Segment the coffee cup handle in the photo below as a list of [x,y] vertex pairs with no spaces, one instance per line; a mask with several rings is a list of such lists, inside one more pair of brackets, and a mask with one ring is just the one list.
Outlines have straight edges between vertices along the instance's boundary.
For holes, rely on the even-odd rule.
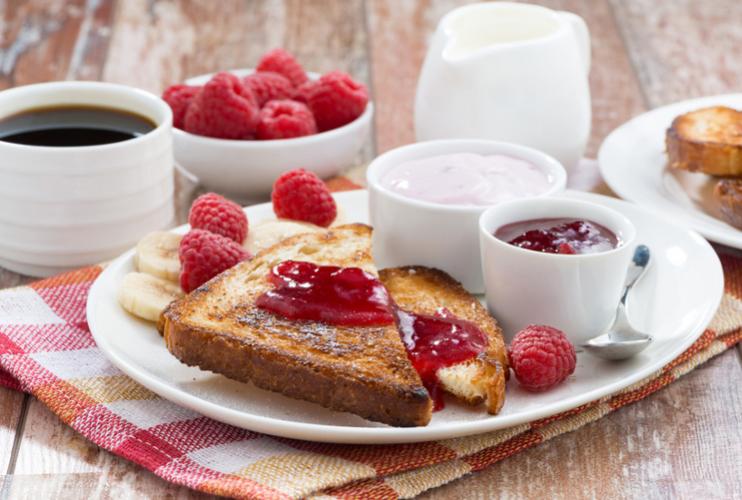
[[585,69],[585,73],[589,75],[591,60],[591,51],[590,36],[588,28],[584,20],[579,16],[573,13],[560,10],[559,15],[569,23],[575,36],[580,53]]

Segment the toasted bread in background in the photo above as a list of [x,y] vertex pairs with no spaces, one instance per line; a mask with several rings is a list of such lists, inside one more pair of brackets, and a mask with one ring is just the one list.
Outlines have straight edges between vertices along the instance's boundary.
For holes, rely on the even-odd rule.
[[742,179],[729,178],[719,180],[716,185],[714,191],[714,196],[719,206],[719,210],[724,220],[731,225],[742,230]]
[[343,327],[308,321],[297,322],[260,310],[255,304],[257,297],[272,287],[267,278],[271,267],[285,260],[301,260],[323,265],[359,267],[377,276],[370,253],[371,228],[361,224],[352,224],[320,232],[300,234],[284,240],[258,253],[252,260],[241,263],[208,282],[184,298],[172,303],[164,313],[160,323],[169,352],[185,363],[292,397],[317,403],[334,410],[347,411],[369,419],[397,426],[425,426],[431,418],[432,401],[410,361],[395,325],[376,327]]
[[666,148],[670,167],[719,176],[742,176],[742,112],[724,106],[716,106],[696,110],[676,117],[666,133]]
[[457,317],[475,323],[489,338],[489,348],[477,358],[438,370],[437,375],[443,389],[470,404],[486,403],[488,411],[493,414],[498,413],[504,403],[506,378],[508,373],[507,354],[501,330],[495,321],[481,304],[478,299],[470,294],[456,281],[447,274],[439,270],[416,266],[387,269],[380,271],[380,278],[399,307],[412,312],[433,315],[439,307],[445,307]]

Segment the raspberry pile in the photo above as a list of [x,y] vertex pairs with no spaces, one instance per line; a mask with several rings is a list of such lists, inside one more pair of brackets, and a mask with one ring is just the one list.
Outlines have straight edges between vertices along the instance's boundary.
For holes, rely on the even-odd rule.
[[182,290],[189,293],[212,278],[242,261],[252,257],[242,245],[248,233],[248,219],[239,205],[215,193],[208,193],[198,197],[192,204],[189,214],[189,222],[192,228],[182,239],[179,248],[179,257],[181,265],[180,282]]
[[224,139],[243,140],[285,139],[309,135],[337,128],[352,122],[364,112],[368,102],[368,92],[365,86],[342,71],[332,71],[315,80],[310,79],[301,65],[291,53],[279,48],[264,54],[258,63],[255,72],[241,79],[228,72],[216,73],[204,86],[172,85],[165,90],[162,97],[172,108],[174,126],[192,134]]
[[553,327],[542,325],[529,325],[515,335],[509,348],[509,362],[521,386],[532,392],[541,392],[549,389],[562,382],[574,372],[576,364],[576,355],[574,347],[568,340],[563,332]]

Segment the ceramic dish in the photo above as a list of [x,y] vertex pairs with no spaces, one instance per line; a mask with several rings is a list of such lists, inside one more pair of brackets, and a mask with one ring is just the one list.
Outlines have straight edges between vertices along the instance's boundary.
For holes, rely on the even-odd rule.
[[[395,428],[367,421],[355,415],[331,411],[314,404],[289,398],[182,364],[168,352],[153,324],[138,320],[124,311],[116,300],[117,290],[125,274],[133,270],[133,251],[127,252],[107,267],[91,288],[87,306],[88,323],[99,348],[114,364],[138,382],[163,397],[215,419],[251,430],[285,437],[327,442],[377,444],[428,441],[480,433],[512,426],[565,411],[622,389],[658,370],[681,353],[700,336],[713,316],[723,294],[723,275],[718,257],[708,243],[695,233],[675,225],[632,204],[597,195],[570,193],[569,198],[591,201],[618,210],[636,225],[637,240],[650,246],[657,260],[631,298],[632,318],[638,327],[653,334],[656,340],[646,351],[626,362],[610,363],[580,352],[575,374],[554,390],[538,394],[524,392],[515,381],[508,384],[505,406],[499,415],[490,416],[481,408],[466,407],[449,400],[445,410],[435,413],[429,426],[414,428]],[[335,195],[349,221],[368,222],[368,194],[363,190]],[[262,204],[245,209],[251,222],[273,217],[271,204]]]
[[[197,177],[207,190],[212,190],[227,194],[230,198],[245,200],[265,199],[270,194],[274,181],[284,172],[299,167],[312,171],[324,178],[334,176],[355,163],[358,154],[369,137],[373,113],[373,103],[369,101],[364,113],[352,122],[336,129],[304,137],[276,140],[227,140],[193,135],[178,129],[173,130],[175,160],[185,169]],[[187,79],[186,83],[190,85],[203,85],[214,75],[208,74]],[[241,77],[252,73],[253,69],[238,69],[229,71]],[[316,73],[308,73],[311,79],[319,78]]]
[[742,249],[742,232],[720,219],[712,194],[716,179],[703,174],[680,171],[672,171],[668,168],[664,142],[666,130],[677,115],[708,106],[721,105],[742,110],[742,94],[728,94],[684,101],[659,108],[643,114],[620,126],[607,137],[601,146],[598,157],[602,176],[613,191],[623,198],[640,204],[644,207],[659,212],[681,224],[694,229],[709,239],[723,244]]
[[[434,203],[405,196],[385,187],[382,181],[385,174],[402,163],[445,155],[463,153],[473,153],[481,155],[503,155],[527,161],[538,168],[548,181],[548,188],[536,196],[549,196],[564,190],[567,176],[564,168],[557,160],[533,148],[505,142],[471,139],[448,139],[413,143],[389,151],[375,158],[369,165],[367,170],[370,204],[370,224],[377,228],[373,235],[373,250],[375,259],[380,267],[394,267],[406,265],[421,265],[435,267],[447,272],[472,293],[481,293],[485,290],[481,271],[478,226],[479,217],[489,205],[462,205]],[[420,252],[420,248],[425,248],[426,252]]]
[[[489,208],[479,219],[479,235],[482,255],[481,270],[485,284],[488,310],[498,319],[507,342],[511,340],[519,330],[531,324],[547,324],[563,330],[573,344],[580,345],[606,329],[614,318],[626,276],[626,272],[637,244],[635,228],[631,222],[619,212],[602,205],[559,197],[542,197],[537,199],[525,199],[509,201]],[[610,250],[593,253],[570,255],[544,253],[520,248],[496,237],[494,232],[508,224],[551,218],[580,219],[598,223],[614,234],[620,244]]]

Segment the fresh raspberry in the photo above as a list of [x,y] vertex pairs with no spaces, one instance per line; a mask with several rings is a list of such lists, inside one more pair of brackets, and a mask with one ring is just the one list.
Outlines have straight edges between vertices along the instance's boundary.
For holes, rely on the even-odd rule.
[[194,96],[200,91],[201,87],[179,84],[172,85],[165,90],[161,98],[168,103],[172,110],[173,114],[173,126],[180,129],[184,128],[185,115],[190,104]]
[[278,48],[264,54],[258,63],[256,70],[258,72],[264,72],[266,71],[278,73],[286,77],[296,88],[308,80],[308,76],[303,68],[293,55],[283,49]]
[[368,93],[364,84],[354,81],[348,74],[338,71],[334,71],[324,75],[319,79],[298,88],[294,99],[306,102],[314,115],[319,130],[324,131],[336,128],[351,122],[361,115],[365,109],[368,101]]
[[185,118],[185,130],[190,133],[212,137],[228,139],[246,139],[252,137],[257,126],[259,110],[256,99],[251,90],[245,87],[237,76],[226,72],[222,72],[215,75],[196,95],[188,108]]
[[206,230],[228,238],[240,244],[245,240],[248,229],[248,219],[241,207],[236,203],[215,193],[207,193],[200,196],[193,202],[189,214],[189,224],[193,228]]
[[180,285],[187,294],[222,272],[232,267],[238,263],[251,257],[248,251],[239,244],[228,238],[202,229],[192,229],[182,239],[179,248],[179,257],[181,264]]
[[305,104],[290,100],[275,100],[267,103],[260,111],[260,117],[256,134],[257,139],[284,139],[304,136],[317,133],[317,127],[312,113]]
[[308,104],[309,95],[314,86],[316,85],[317,81],[308,81],[296,88],[292,96],[292,99],[303,103]]
[[278,178],[274,184],[272,194],[273,209],[277,217],[309,222],[324,227],[329,226],[335,219],[337,215],[337,209],[336,204],[324,182],[313,173],[302,169],[297,169],[285,173]]
[[278,73],[267,71],[262,72],[256,72],[246,76],[243,79],[243,84],[251,90],[256,97],[258,105],[262,107],[267,102],[273,100],[290,99],[296,91],[293,85],[286,77]]
[[526,389],[533,392],[539,392],[547,390],[563,381],[575,371],[576,357],[574,346],[568,340],[563,332],[553,327],[541,325],[530,325],[516,334],[509,347],[509,360],[518,381]]

